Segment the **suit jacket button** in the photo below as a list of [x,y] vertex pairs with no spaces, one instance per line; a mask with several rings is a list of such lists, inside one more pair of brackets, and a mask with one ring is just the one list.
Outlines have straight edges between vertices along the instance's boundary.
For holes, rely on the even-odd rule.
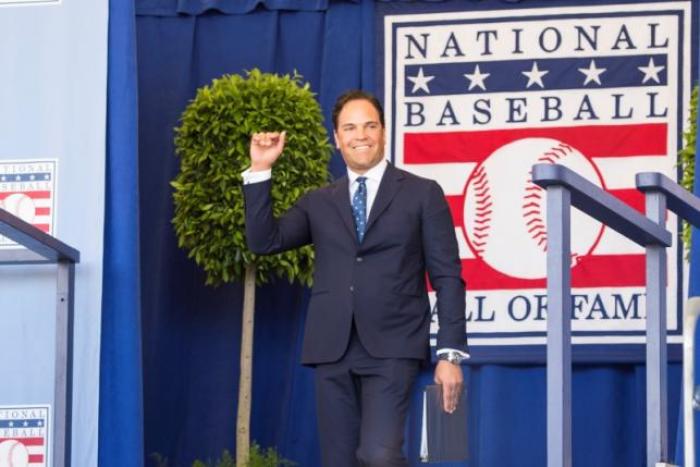
[[349,288],[350,292],[354,292],[354,286],[351,285]]
[[361,257],[357,257],[356,260],[358,262],[362,262],[363,260],[363,258]]

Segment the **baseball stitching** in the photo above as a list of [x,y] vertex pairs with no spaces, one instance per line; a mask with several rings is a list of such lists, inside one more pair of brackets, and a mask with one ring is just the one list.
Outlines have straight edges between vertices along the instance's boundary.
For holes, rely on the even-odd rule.
[[9,451],[8,454],[8,467],[14,467],[13,455],[15,450],[20,444],[21,443],[17,442],[11,446]]
[[490,228],[492,211],[492,204],[488,176],[483,166],[479,166],[475,174],[474,184],[476,201],[475,206],[475,216],[473,232],[473,246],[477,254],[482,255],[488,240]]
[[[539,248],[546,252],[547,248],[547,234],[545,222],[545,216],[542,205],[544,189],[536,184],[532,181],[532,172],[529,170],[529,176],[526,185],[522,208],[522,213],[526,227],[528,232]],[[560,160],[573,153],[572,147],[563,143],[560,143],[545,152],[537,158],[537,163],[546,163],[555,164]]]

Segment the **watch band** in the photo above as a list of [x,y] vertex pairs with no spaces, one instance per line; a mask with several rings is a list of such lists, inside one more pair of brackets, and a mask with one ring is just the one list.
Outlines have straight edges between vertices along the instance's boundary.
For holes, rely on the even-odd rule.
[[447,351],[437,356],[438,360],[445,360],[453,364],[460,364],[464,360],[464,356],[458,352],[454,351]]

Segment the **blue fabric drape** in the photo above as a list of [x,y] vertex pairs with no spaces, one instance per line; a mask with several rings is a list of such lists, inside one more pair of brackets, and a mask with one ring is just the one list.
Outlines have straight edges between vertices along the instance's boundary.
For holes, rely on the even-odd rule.
[[[700,296],[700,229],[692,226],[688,291],[688,297],[694,297]],[[682,405],[679,407],[680,417],[678,428],[676,451],[676,462],[680,465],[684,465],[684,433],[682,417],[683,409]],[[696,466],[686,466],[691,467],[700,466],[700,459],[698,456],[698,448],[700,445],[700,417],[697,411],[695,413],[695,428]],[[699,170],[700,156],[700,145],[696,143],[696,156],[695,160],[696,174],[693,191],[696,196],[700,196],[700,177],[697,176]],[[694,339],[696,343],[695,370],[696,379],[694,385],[698,385],[698,376],[700,373],[700,358],[697,354],[697,343],[700,338],[700,329],[696,328]],[[696,124],[700,124],[700,118],[697,119]],[[700,15],[697,11],[695,15]],[[697,63],[700,63],[699,58]]]
[[104,245],[103,293],[101,332],[98,466],[107,467],[141,466],[143,460],[143,419],[141,335],[138,214],[139,210],[138,185],[136,58],[136,43],[134,5],[132,0],[110,0],[109,5],[107,140],[105,224]]
[[136,8],[136,14],[168,16],[187,15],[198,15],[210,11],[227,14],[244,14],[252,12],[257,8],[269,10],[312,11],[324,11],[328,9],[329,1],[325,0],[140,0]]
[[[179,167],[173,148],[173,129],[196,88],[225,73],[240,73],[254,67],[281,74],[299,70],[317,94],[328,123],[334,98],[346,88],[361,87],[376,92],[373,71],[376,65],[374,5],[370,2],[355,3],[331,2],[325,11],[296,11],[256,9],[245,15],[226,15],[214,10],[200,15],[176,15],[176,3],[169,12],[141,7],[137,18],[140,134],[139,146],[145,420],[145,455],[157,452],[168,458],[171,466],[190,465],[194,458],[214,458],[225,448],[233,450],[234,442],[242,288],[238,283],[211,289],[204,287],[204,274],[178,249],[170,220],[173,214],[169,184]],[[252,437],[264,446],[275,445],[282,454],[304,467],[319,465],[312,373],[298,364],[307,292],[299,287],[278,282],[257,289]],[[464,368],[469,390],[472,462],[435,464],[445,466],[545,466],[545,367],[537,366],[476,365]],[[574,464],[580,466],[644,466],[645,451],[644,392],[644,365],[576,365],[573,380]],[[418,465],[420,388],[432,380],[432,368],[420,374],[407,427],[407,449],[413,465]],[[673,363],[669,369],[669,426],[676,428],[680,366]],[[329,165],[334,176],[344,173],[342,159],[336,154]],[[469,8],[476,3],[459,2],[460,8]],[[483,1],[478,8],[488,8],[489,0]],[[670,431],[672,446],[675,441],[675,430]]]
[[[700,229],[696,227],[692,228],[690,263],[689,284],[688,296],[695,297],[700,296]],[[694,192],[695,196],[700,196],[700,176],[696,175],[700,172],[700,145],[696,145],[695,173]],[[700,427],[700,416],[695,411],[695,427],[696,465],[700,465],[700,460],[697,455],[698,447],[700,444],[700,430],[696,427]],[[696,376],[695,385],[698,385],[698,375],[700,375],[700,359],[696,354],[695,359],[695,374]],[[694,339],[696,343],[696,350],[700,337],[700,330],[696,328]],[[700,122],[700,118],[697,119],[696,124]],[[700,58],[697,62],[700,63]]]
[[[688,297],[696,297],[700,296],[700,229],[693,227],[691,237],[689,284]],[[700,447],[700,416],[696,410],[695,415],[695,426],[696,466],[691,467],[700,466],[700,459],[698,456],[698,447]],[[700,338],[700,329],[696,328],[694,340],[696,346],[695,365],[695,387],[699,385],[698,378],[700,374],[700,356],[697,355],[698,349],[697,344]],[[694,186],[694,194],[700,197],[700,179],[697,175],[700,162],[700,154],[698,150],[700,147],[696,147],[696,174]],[[683,462],[683,442],[682,417],[679,423],[679,428],[678,459]],[[680,409],[682,415],[682,404]]]

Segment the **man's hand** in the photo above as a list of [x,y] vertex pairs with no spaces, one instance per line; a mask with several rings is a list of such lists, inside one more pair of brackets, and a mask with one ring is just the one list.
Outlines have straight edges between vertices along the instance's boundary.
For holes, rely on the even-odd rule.
[[442,386],[443,406],[444,410],[449,413],[453,413],[456,409],[463,386],[463,375],[460,365],[451,363],[445,360],[440,360],[436,366],[434,378],[435,383]]
[[266,132],[254,133],[251,137],[250,151],[251,165],[251,172],[262,171],[271,169],[274,164],[281,154],[284,148],[285,143],[286,131],[280,132]]

